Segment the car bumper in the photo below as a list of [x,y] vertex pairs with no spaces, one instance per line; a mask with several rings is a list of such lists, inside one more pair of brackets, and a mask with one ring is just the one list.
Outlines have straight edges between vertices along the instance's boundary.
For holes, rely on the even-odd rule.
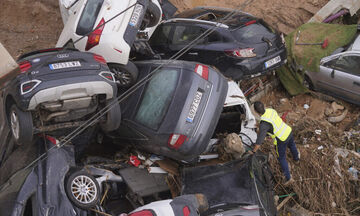
[[115,82],[107,81],[99,76],[86,76],[84,77],[68,78],[59,80],[43,81],[34,91],[21,96],[20,105],[25,110],[35,110],[38,105],[45,102],[50,102],[70,100],[75,99],[82,98],[91,97],[95,95],[106,95],[106,99],[110,99],[117,95],[117,87]]
[[185,142],[181,147],[178,152],[181,153],[181,160],[187,161],[191,161],[199,155],[205,151],[214,132],[222,111],[227,93],[228,85],[227,81],[220,73],[216,80],[208,80],[213,83],[211,92],[207,102],[206,108],[202,113],[201,119],[194,132],[193,136],[189,137],[189,141]]
[[[248,79],[260,76],[265,74],[281,66],[286,63],[287,55],[286,48],[284,47],[278,51],[266,56],[267,57],[259,58],[253,58],[245,59],[239,62],[234,62],[233,66],[229,67],[224,73],[226,76],[230,77],[235,80]],[[281,61],[269,67],[265,67],[265,62],[266,62],[278,56],[280,56],[281,60]]]

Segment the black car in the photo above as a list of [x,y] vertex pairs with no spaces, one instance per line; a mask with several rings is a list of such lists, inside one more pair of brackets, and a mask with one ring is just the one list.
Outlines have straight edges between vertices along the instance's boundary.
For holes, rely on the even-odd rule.
[[[19,58],[18,62],[21,72],[6,85],[2,91],[2,110],[6,114],[8,123],[16,142],[20,144],[31,141],[34,134],[79,126],[92,114],[112,101],[117,96],[117,86],[114,78],[114,74],[110,72],[105,61],[101,56],[90,53],[79,52],[75,50],[59,49],[49,49],[32,52],[24,55]],[[120,107],[117,105],[109,111],[106,117],[101,123],[103,129],[108,131],[113,130],[119,126],[121,116]]]
[[167,63],[156,72],[148,83],[140,88],[120,104],[122,112],[122,118],[120,127],[115,131],[110,133],[109,136],[115,139],[116,144],[126,143],[138,146],[150,152],[169,157],[178,160],[191,161],[204,152],[212,136],[221,113],[227,93],[228,84],[223,75],[210,67],[194,62],[176,61],[172,62],[151,60],[151,61],[136,62],[136,66],[139,68],[141,79],[146,76],[157,67],[163,63]]
[[273,177],[266,155],[259,153],[251,156],[247,155],[237,160],[227,162],[223,164],[217,164],[184,168],[181,175],[182,183],[182,195],[189,194],[199,193],[203,194],[207,197],[210,209],[200,215],[213,216],[232,216],[236,215],[249,216],[276,216],[277,212],[274,200]]
[[[216,28],[214,32],[204,38],[200,39],[197,44],[179,58],[185,60],[195,61],[214,66],[218,69],[227,77],[237,80],[256,77],[283,65],[286,59],[286,50],[284,42],[281,36],[275,31],[270,28],[264,21],[249,14],[239,11],[224,23],[222,19],[233,11],[227,9],[206,7],[199,7],[180,13],[174,18],[166,21],[159,25],[149,41],[149,44],[155,54],[163,59],[168,59],[206,31],[210,29]],[[134,52],[134,57],[137,59],[149,58],[149,55],[139,52]]]

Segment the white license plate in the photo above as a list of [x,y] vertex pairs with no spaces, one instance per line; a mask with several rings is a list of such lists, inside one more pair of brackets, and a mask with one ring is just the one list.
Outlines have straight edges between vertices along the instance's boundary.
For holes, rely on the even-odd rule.
[[199,91],[197,91],[194,98],[192,103],[190,109],[189,113],[186,119],[186,121],[192,123],[197,112],[199,105],[200,104],[203,93]]
[[144,7],[140,4],[136,4],[136,5],[132,14],[131,18],[129,22],[129,25],[134,26],[136,26],[139,20],[139,18],[142,12],[143,8]]
[[278,64],[281,60],[281,58],[282,57],[278,56],[265,62],[265,68],[268,68],[276,64],[277,62]]
[[61,69],[75,67],[80,67],[81,65],[79,61],[72,61],[70,62],[63,62],[59,63],[49,64],[50,69],[52,70]]

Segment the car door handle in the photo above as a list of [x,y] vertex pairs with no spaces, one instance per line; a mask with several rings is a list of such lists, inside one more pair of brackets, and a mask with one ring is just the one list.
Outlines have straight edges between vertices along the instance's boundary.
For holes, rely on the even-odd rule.
[[198,53],[196,52],[190,52],[187,54],[192,55],[198,55]]
[[360,83],[359,82],[355,82],[354,80],[353,84],[359,86],[360,88]]
[[333,69],[331,73],[331,78],[334,78],[335,70]]

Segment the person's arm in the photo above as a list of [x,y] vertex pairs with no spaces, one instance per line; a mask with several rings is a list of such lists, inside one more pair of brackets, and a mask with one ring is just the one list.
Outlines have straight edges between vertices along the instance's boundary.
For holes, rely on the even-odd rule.
[[259,130],[256,142],[255,143],[254,147],[252,151],[253,152],[255,153],[260,147],[260,146],[263,142],[267,134],[267,132],[271,130],[272,129],[272,125],[269,123],[264,121],[260,121]]

